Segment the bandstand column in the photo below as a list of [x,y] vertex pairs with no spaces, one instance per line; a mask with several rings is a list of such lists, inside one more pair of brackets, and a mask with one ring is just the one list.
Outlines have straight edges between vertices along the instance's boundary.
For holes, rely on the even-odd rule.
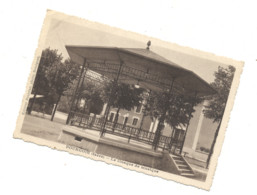
[[189,128],[191,117],[192,119],[193,108],[196,102],[197,95],[197,91],[195,91],[194,101],[193,99],[192,104],[190,115],[187,122],[186,128],[183,139],[182,144],[180,150],[180,154],[182,154],[182,152],[184,145],[188,129],[188,126]]
[[112,97],[114,94],[115,90],[114,90],[117,86],[120,75],[122,71],[123,61],[120,61],[120,63],[119,70],[118,70],[116,78],[114,80],[113,85],[111,91],[111,93],[108,99],[107,105],[105,110],[104,117],[103,116],[104,120],[103,123],[102,123],[100,136],[102,137],[104,134],[105,130],[105,126],[107,122],[108,117],[111,105]]
[[[153,150],[154,148],[155,152],[158,147],[162,131],[164,127],[164,123],[166,114],[168,110],[168,106],[166,106],[163,113],[162,114],[159,120],[156,132],[155,131],[155,136],[153,142]],[[175,78],[173,78],[172,81],[168,94],[168,98],[169,100],[172,93],[172,91],[174,84]]]
[[75,93],[73,95],[71,105],[69,111],[68,118],[67,116],[66,124],[69,124],[71,116],[72,108],[73,110],[74,105],[78,90],[80,85],[81,79],[87,63],[85,57],[84,59],[83,65],[82,67],[79,78],[75,91]]
[[195,152],[196,149],[200,134],[203,122],[204,117],[204,113],[205,103],[204,101],[202,108],[201,109],[200,115],[197,126],[195,135],[193,141],[192,148]]

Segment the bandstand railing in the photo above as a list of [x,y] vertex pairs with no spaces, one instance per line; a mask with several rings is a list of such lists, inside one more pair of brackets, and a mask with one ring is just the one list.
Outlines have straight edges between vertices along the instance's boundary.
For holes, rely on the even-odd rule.
[[[154,144],[154,139],[156,135],[155,133],[151,132],[141,129],[122,124],[109,121],[107,121],[105,125],[105,129],[104,133],[108,134],[112,134],[117,136],[127,138],[129,144],[130,140],[133,140],[153,146]],[[85,114],[77,112],[71,112],[70,116],[71,120],[70,121],[70,125],[74,126],[79,127],[85,130],[88,129],[99,131],[101,130],[101,127],[104,120],[103,118],[95,117],[97,116],[92,116]],[[171,153],[179,153],[180,150],[182,146],[183,138],[184,137],[170,137],[162,135],[160,135],[159,143],[157,147],[161,150],[165,150]]]

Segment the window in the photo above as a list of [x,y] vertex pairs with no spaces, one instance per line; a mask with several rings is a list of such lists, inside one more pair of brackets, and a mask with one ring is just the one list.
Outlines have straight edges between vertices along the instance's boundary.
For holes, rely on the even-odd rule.
[[137,118],[133,118],[133,120],[132,125],[136,126],[138,121],[138,119]]
[[173,138],[176,140],[181,141],[183,141],[185,132],[183,131],[185,130],[175,129],[173,134]]
[[124,119],[124,123],[122,124],[126,125],[128,120],[128,117],[125,117]]
[[139,113],[141,112],[142,104],[141,104],[136,107],[136,111],[134,112]]
[[109,120],[110,121],[112,122],[114,117],[114,113],[111,113]]

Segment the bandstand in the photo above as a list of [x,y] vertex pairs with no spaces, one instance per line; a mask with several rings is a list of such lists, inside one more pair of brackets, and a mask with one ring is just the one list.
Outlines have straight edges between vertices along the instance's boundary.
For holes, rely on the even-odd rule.
[[[88,69],[102,75],[106,78],[113,81],[113,89],[120,83],[124,83],[132,85],[138,85],[143,88],[151,91],[160,92],[164,90],[168,91],[170,95],[177,93],[187,95],[193,98],[206,96],[216,93],[207,82],[206,82],[193,72],[182,67],[174,63],[151,51],[148,44],[148,48],[128,48],[106,47],[78,46],[65,46],[71,59],[82,67],[78,80],[74,95],[72,99],[71,108],[66,123],[68,125],[79,127],[83,131],[90,129],[99,132],[99,139],[109,134],[127,139],[128,144],[131,140],[151,146],[153,152],[165,151],[171,153],[181,154],[185,140],[187,129],[186,127],[183,134],[176,136],[175,133],[170,136],[162,136],[162,130],[167,110],[165,110],[159,119],[156,132],[150,132],[146,130],[120,124],[116,124],[114,130],[112,122],[108,121],[108,117],[113,90],[112,90],[102,117],[95,117],[81,113],[76,110],[76,106],[78,99],[76,94],[80,86],[84,81],[84,76]],[[187,126],[189,125],[190,118],[189,117]]]

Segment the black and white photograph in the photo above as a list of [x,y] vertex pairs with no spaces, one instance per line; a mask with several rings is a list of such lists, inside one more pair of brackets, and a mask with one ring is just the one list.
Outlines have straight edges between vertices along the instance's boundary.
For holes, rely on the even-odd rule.
[[35,143],[66,151],[97,160],[103,161],[137,171],[205,189],[209,189],[211,185],[222,143],[217,139],[224,136],[244,63],[160,40],[97,23],[52,11],[48,11],[45,19],[27,86],[14,136]]

